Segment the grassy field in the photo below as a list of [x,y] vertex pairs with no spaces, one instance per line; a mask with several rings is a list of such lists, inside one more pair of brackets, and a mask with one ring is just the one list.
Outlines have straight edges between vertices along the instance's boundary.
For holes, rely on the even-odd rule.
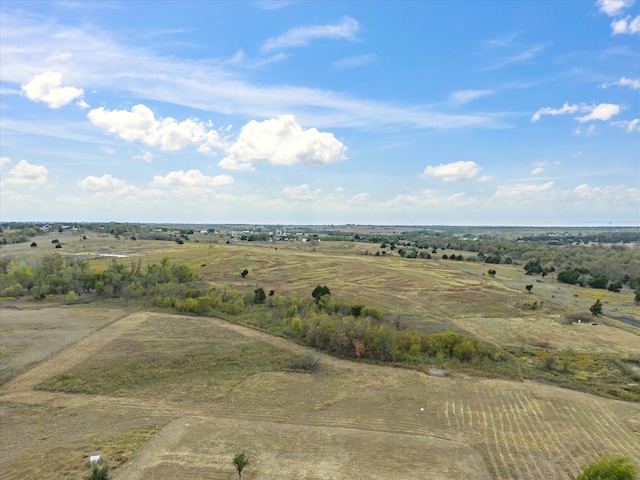
[[[243,479],[347,478],[518,479],[567,479],[583,465],[603,455],[627,455],[640,466],[640,404],[607,399],[530,381],[512,381],[469,376],[462,371],[440,379],[416,371],[340,360],[322,354],[319,370],[306,374],[290,370],[289,361],[302,347],[287,340],[220,319],[172,315],[135,309],[141,308],[122,299],[69,306],[50,299],[42,301],[4,299],[0,305],[0,376],[0,470],[4,479],[88,477],[87,456],[100,452],[112,467],[113,479],[198,478],[237,479],[231,460],[238,451],[246,451],[252,461],[243,474]],[[467,333],[508,349],[534,370],[550,355],[570,359],[571,382],[597,382],[608,375],[618,388],[638,389],[638,383],[625,377],[613,360],[640,360],[640,330],[617,319],[621,317],[639,318],[629,289],[618,294],[563,285],[548,277],[541,282],[523,275],[521,267],[498,264],[495,278],[488,276],[484,264],[363,255],[376,251],[371,245],[348,242],[265,244],[184,243],[119,240],[90,236],[86,241],[68,232],[54,235],[65,245],[57,253],[78,254],[99,271],[114,259],[99,254],[129,255],[116,261],[150,264],[169,256],[174,263],[186,263],[213,285],[226,285],[249,292],[258,287],[307,298],[317,284],[327,284],[335,297],[382,308],[389,317],[400,316],[404,324],[429,332],[446,329]],[[603,299],[605,315],[595,325],[566,323],[568,314],[586,314],[596,297]],[[36,250],[24,245],[4,246],[0,255],[21,256],[55,253],[52,244],[40,240]],[[246,278],[239,276],[244,267],[250,271]],[[534,284],[531,295],[523,287]]]

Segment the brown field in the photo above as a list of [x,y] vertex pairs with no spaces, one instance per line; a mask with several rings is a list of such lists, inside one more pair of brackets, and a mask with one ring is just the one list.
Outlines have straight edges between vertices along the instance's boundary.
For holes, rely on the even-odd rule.
[[[318,371],[299,374],[288,369],[288,358],[301,348],[290,341],[219,319],[148,312],[124,313],[132,307],[123,301],[67,306],[43,302],[3,300],[0,314],[0,414],[0,471],[3,479],[88,477],[87,457],[99,452],[107,458],[113,479],[144,479],[237,478],[230,460],[238,451],[246,451],[251,460],[242,477],[249,479],[429,478],[434,479],[567,479],[586,464],[603,455],[626,455],[640,466],[640,404],[611,400],[542,384],[470,377],[458,373],[440,379],[415,371],[340,360],[322,354]],[[98,270],[113,260],[96,254],[128,254],[118,262],[157,262],[164,256],[189,265],[213,283],[251,291],[258,286],[307,298],[316,284],[327,284],[336,297],[382,308],[389,315],[400,315],[407,324],[428,331],[448,328],[470,333],[496,344],[524,348],[543,345],[548,349],[640,357],[640,330],[615,320],[619,316],[638,318],[631,291],[615,294],[559,284],[548,276],[542,283],[524,275],[520,266],[498,265],[496,279],[488,277],[486,264],[365,256],[375,245],[340,242],[250,245],[133,241],[91,236],[85,242],[68,232],[53,235],[65,244],[57,253],[80,254]],[[596,326],[565,323],[566,314],[586,312],[596,298],[603,298],[605,313]],[[41,255],[55,252],[49,242],[38,240],[38,250],[20,244],[3,247],[1,255]],[[540,304],[535,311],[525,305],[535,300]],[[528,295],[523,286],[533,282],[533,292]],[[245,267],[250,272],[245,280],[238,274]]]

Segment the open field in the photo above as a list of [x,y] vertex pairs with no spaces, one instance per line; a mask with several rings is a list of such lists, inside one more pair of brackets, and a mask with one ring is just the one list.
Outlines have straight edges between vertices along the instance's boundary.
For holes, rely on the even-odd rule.
[[[435,378],[413,371],[345,361],[322,355],[320,369],[313,373],[298,373],[288,370],[286,358],[301,347],[289,341],[217,319],[137,312],[112,323],[0,386],[0,420],[3,434],[0,438],[0,467],[4,478],[84,478],[86,456],[100,451],[117,468],[111,472],[114,479],[190,478],[199,477],[230,479],[235,477],[230,460],[237,451],[246,451],[252,460],[244,478],[411,478],[428,476],[435,479],[468,478],[563,479],[600,455],[624,454],[640,464],[640,406],[528,382],[473,379],[462,376]],[[42,388],[82,392],[93,387],[101,391],[92,394],[51,391]],[[131,368],[139,374],[123,382],[122,372]],[[247,352],[261,353],[248,363]],[[52,307],[51,316],[61,307]]]
[[[302,348],[293,342],[220,319],[138,311],[139,306],[123,299],[62,306],[59,300],[4,299],[0,311],[0,427],[0,468],[3,478],[87,478],[87,456],[99,452],[108,459],[114,479],[199,478],[237,479],[230,460],[241,450],[252,458],[242,478],[315,478],[550,479],[566,479],[592,460],[605,455],[627,455],[640,466],[640,404],[618,401],[527,381],[509,381],[457,374],[439,379],[417,371],[346,361],[323,355],[318,371],[302,374],[289,369],[289,359]],[[486,274],[487,264],[362,255],[376,246],[351,242],[237,244],[116,240],[89,234],[86,241],[67,232],[53,235],[65,244],[59,250],[39,239],[37,249],[24,244],[2,246],[0,256],[32,258],[52,253],[75,254],[89,261],[93,271],[105,268],[118,255],[115,262],[152,264],[167,256],[174,262],[188,264],[210,284],[251,292],[258,287],[308,299],[315,284],[327,284],[336,298],[381,308],[388,317],[401,317],[403,324],[427,332],[452,329],[523,354],[534,365],[546,355],[573,351],[576,382],[615,376],[620,388],[638,389],[617,370],[597,362],[605,358],[640,360],[640,329],[617,318],[639,319],[631,290],[615,293],[560,284],[549,276],[540,282],[524,275],[521,266],[497,265],[495,279]],[[595,326],[566,323],[568,314],[586,314],[596,298],[603,298],[604,313]],[[244,268],[250,271],[246,279],[239,275]],[[534,282],[531,295],[523,287]]]

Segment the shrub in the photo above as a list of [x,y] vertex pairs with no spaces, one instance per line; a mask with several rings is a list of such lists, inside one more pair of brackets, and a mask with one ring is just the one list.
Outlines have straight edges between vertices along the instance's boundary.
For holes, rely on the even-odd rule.
[[74,291],[70,291],[66,296],[65,298],[65,302],[68,303],[72,303],[76,301],[77,301],[77,296],[75,292]]
[[637,467],[631,463],[629,459],[625,457],[606,457],[598,460],[586,467],[581,474],[574,478],[574,480],[632,480],[636,479]]
[[320,363],[320,356],[315,351],[311,350],[305,350],[303,351],[297,352],[291,355],[289,361],[289,365],[292,370],[305,371],[311,371],[316,370]]
[[105,465],[101,467],[94,465],[92,469],[92,473],[91,474],[88,478],[88,480],[108,480],[108,467],[109,466]]

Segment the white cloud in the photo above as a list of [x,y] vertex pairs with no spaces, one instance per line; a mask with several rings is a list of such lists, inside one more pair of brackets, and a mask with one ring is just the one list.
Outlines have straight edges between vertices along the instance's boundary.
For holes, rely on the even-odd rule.
[[207,130],[207,124],[191,119],[187,119],[181,122],[169,117],[162,119],[156,119],[154,113],[146,106],[141,103],[132,107],[131,111],[123,110],[107,110],[102,107],[91,110],[87,116],[93,124],[129,142],[138,141],[153,146],[159,146],[164,150],[176,151],[190,145],[199,145],[200,153],[209,153],[213,147],[220,147],[224,144],[215,130]]
[[378,58],[377,55],[365,54],[357,56],[346,58],[336,61],[333,65],[334,68],[339,69],[345,69],[356,68],[366,66],[372,64],[376,62]]
[[634,0],[597,0],[596,4],[601,12],[605,13],[610,16],[614,16],[618,15],[621,11],[633,5]]
[[447,164],[442,164],[435,166],[427,166],[421,175],[424,177],[439,177],[445,182],[452,182],[472,179],[480,173],[481,167],[476,163],[472,161],[460,161]]
[[610,124],[624,128],[626,132],[631,133],[640,133],[640,119],[636,118],[637,119],[613,122]]
[[621,79],[615,82],[601,84],[601,88],[607,88],[610,86],[623,86],[628,87],[635,90],[640,89],[640,79],[633,79],[622,77]]
[[582,135],[591,136],[595,134],[596,132],[596,128],[594,124],[590,124],[587,128],[583,128],[579,126],[573,131],[577,135]]
[[307,45],[313,40],[324,38],[353,40],[359,28],[358,22],[350,17],[345,17],[340,23],[329,25],[310,25],[297,27],[290,30],[280,37],[268,39],[262,47],[262,51],[269,51],[277,48],[298,47]]
[[569,105],[566,101],[563,106],[559,109],[555,109],[551,107],[542,108],[535,112],[530,121],[538,121],[542,115],[552,115],[552,116],[571,113],[575,113],[577,111],[581,108],[579,105]]
[[370,194],[365,192],[362,192],[355,195],[351,198],[351,201],[356,202],[367,202],[370,200],[371,196]]
[[551,45],[550,43],[544,43],[535,45],[515,55],[501,59],[489,67],[484,70],[496,70],[509,65],[522,62],[533,59]]
[[153,176],[152,186],[165,187],[169,186],[174,187],[201,188],[211,189],[209,188],[230,184],[234,182],[234,178],[228,175],[209,176],[203,175],[201,171],[197,169],[193,169],[185,172],[184,170],[173,171],[164,176]]
[[608,120],[612,117],[620,113],[621,109],[620,105],[604,103],[596,105],[575,104],[570,106],[566,101],[561,108],[557,109],[550,107],[541,108],[532,116],[531,121],[535,122],[539,120],[542,115],[550,115],[554,116],[579,112],[584,112],[588,114],[581,117],[576,117],[576,120],[582,123],[595,120]]
[[450,97],[452,102],[460,105],[468,103],[479,98],[486,97],[484,96],[492,95],[495,91],[486,89],[484,90],[475,90],[471,89],[469,90],[463,90],[454,92]]
[[330,133],[320,132],[314,128],[304,130],[295,120],[294,115],[281,115],[276,118],[260,122],[252,121],[243,126],[236,142],[228,148],[226,157],[219,163],[220,167],[233,170],[251,170],[253,161],[264,161],[277,165],[324,165],[345,159],[346,147]]
[[590,121],[599,120],[604,121],[608,120],[612,117],[620,113],[621,109],[619,105],[613,104],[604,103],[593,107],[590,113],[582,117],[576,117],[577,120],[582,123]]
[[499,186],[494,196],[500,199],[514,199],[523,198],[550,191],[554,184],[553,180],[542,184],[521,184],[510,186]]
[[106,174],[101,177],[89,176],[78,182],[78,186],[83,189],[94,192],[102,191],[115,192],[121,192],[128,189],[133,188],[127,185],[125,181],[115,178],[110,174]]
[[546,170],[542,167],[535,167],[530,173],[531,176],[536,175],[541,173],[545,171]]
[[479,183],[480,182],[487,182],[493,180],[493,177],[487,175],[483,175],[478,178]]
[[291,187],[287,187],[283,188],[282,192],[295,200],[308,201],[318,199],[322,192],[322,189],[311,190],[311,188],[306,184],[302,184],[297,186]]
[[133,157],[134,160],[142,160],[148,163],[152,163],[152,162],[155,157],[155,156],[152,152],[148,151],[143,151],[141,154]]
[[46,72],[39,75],[34,76],[30,82],[21,86],[22,89],[30,100],[44,102],[48,104],[50,108],[58,108],[68,104],[75,99],[81,97],[84,93],[82,89],[71,87],[61,87],[62,74],[58,72]]
[[5,165],[9,165],[11,162],[10,158],[8,157],[0,157],[0,169],[4,168]]
[[[10,185],[36,186],[46,183],[48,171],[44,166],[30,164],[25,160],[21,160],[7,173],[7,177],[3,184]],[[8,158],[3,163],[3,165],[10,163]]]
[[114,155],[116,151],[115,150],[114,148],[105,146],[100,146],[100,151],[109,155]]
[[613,35],[622,34],[632,34],[640,32],[640,14],[633,19],[629,16],[612,22],[611,25]]

